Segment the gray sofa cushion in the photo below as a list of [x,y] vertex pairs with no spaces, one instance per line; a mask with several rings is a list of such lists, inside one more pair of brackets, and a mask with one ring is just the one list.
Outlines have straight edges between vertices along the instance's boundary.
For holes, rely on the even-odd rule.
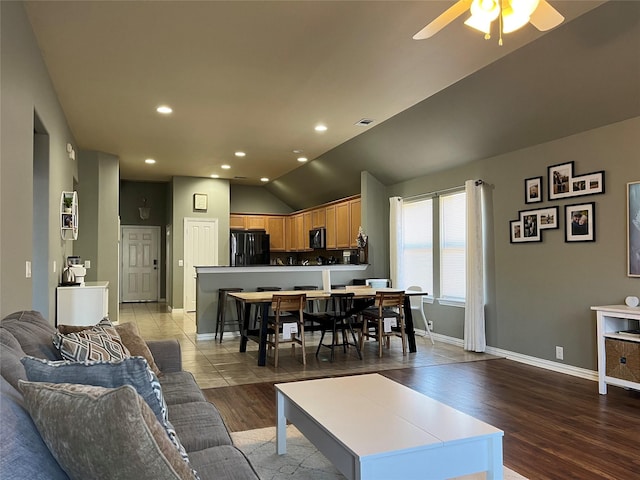
[[39,432],[25,408],[22,396],[3,376],[0,380],[0,478],[7,480],[11,479],[20,480],[24,479],[37,480],[68,480],[68,477],[59,465],[40,436]]
[[189,456],[192,465],[202,479],[231,480],[258,480],[258,476],[247,459],[240,450],[233,446],[219,446],[221,447],[211,448],[192,453]]
[[197,384],[192,374],[186,371],[167,373],[159,378],[166,401],[168,405],[172,405],[184,403],[206,401],[204,395]]
[[193,402],[174,405],[169,405],[168,415],[171,422],[175,429],[177,434],[190,457],[193,452],[222,445],[231,445],[232,441],[229,434],[226,426],[218,410],[208,402],[204,401],[202,402]]
[[0,328],[6,328],[19,342],[25,354],[38,358],[45,358],[51,360],[61,360],[62,358],[60,354],[54,346],[52,341],[55,330],[44,318],[38,311],[21,311],[10,314],[0,322]]
[[130,385],[126,385],[115,389],[75,384],[58,384],[20,381],[20,388],[24,394],[25,405],[48,447],[72,479],[90,479],[183,480],[196,478],[189,463],[183,460],[149,407]]
[[0,372],[3,378],[6,379],[16,390],[18,387],[18,380],[27,380],[25,369],[20,360],[25,355],[19,343],[8,329],[0,328]]

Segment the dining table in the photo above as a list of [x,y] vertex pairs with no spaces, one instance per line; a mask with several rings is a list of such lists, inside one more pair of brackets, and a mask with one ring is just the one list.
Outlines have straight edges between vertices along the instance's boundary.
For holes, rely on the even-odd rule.
[[[358,287],[354,288],[327,290],[297,290],[228,292],[228,296],[233,298],[242,303],[243,318],[240,324],[241,339],[240,344],[240,352],[246,352],[248,341],[252,340],[258,342],[258,366],[265,366],[267,353],[267,321],[260,321],[257,327],[252,325],[252,307],[262,308],[262,318],[267,318],[273,295],[290,295],[305,294],[307,301],[329,299],[332,293],[342,293],[346,291],[354,294],[354,300],[361,300],[355,302],[354,315],[363,310],[373,305],[377,292],[397,292],[399,289],[389,288]],[[423,291],[405,290],[404,302],[405,330],[408,340],[409,352],[413,353],[417,351],[413,319],[410,302],[410,297],[428,295]]]

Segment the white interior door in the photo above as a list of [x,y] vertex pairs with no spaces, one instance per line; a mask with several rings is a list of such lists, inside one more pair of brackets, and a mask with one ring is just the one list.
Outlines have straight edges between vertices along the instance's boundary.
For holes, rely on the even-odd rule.
[[184,237],[184,307],[185,311],[196,311],[196,274],[194,266],[213,266],[218,264],[218,223],[217,219],[204,220],[188,218],[184,218],[184,223],[185,228]]
[[160,227],[145,227],[123,226],[121,230],[122,237],[121,262],[122,267],[121,274],[121,302],[141,302],[158,301],[159,295],[159,255]]

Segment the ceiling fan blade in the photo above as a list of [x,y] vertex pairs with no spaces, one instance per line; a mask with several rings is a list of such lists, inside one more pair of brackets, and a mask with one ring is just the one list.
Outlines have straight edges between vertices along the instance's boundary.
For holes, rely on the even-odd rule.
[[417,40],[429,38],[439,31],[468,10],[473,0],[460,0],[445,11],[421,30],[413,36],[413,39]]
[[539,31],[547,31],[559,25],[564,21],[564,17],[553,7],[545,0],[540,0],[537,9],[530,15],[530,23],[536,27]]

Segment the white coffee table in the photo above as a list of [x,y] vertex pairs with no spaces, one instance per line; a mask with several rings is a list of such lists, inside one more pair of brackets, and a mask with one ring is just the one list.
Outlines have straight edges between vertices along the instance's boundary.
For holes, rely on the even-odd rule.
[[286,454],[286,424],[289,419],[336,467],[348,479],[378,479],[382,480],[403,479],[444,479],[478,472],[487,471],[487,480],[499,480],[503,478],[502,431],[378,374],[368,374],[279,384],[275,385],[277,398],[277,454]]

